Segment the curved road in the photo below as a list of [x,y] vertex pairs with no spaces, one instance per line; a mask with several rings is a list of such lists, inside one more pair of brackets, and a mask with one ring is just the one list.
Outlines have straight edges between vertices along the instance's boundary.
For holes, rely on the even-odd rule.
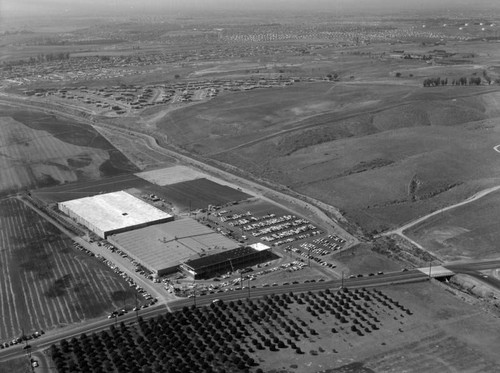
[[497,186],[489,188],[485,189],[477,193],[465,200],[461,202],[446,207],[435,211],[429,214],[417,219],[402,226],[394,230],[388,231],[375,236],[375,238],[382,236],[389,236],[395,234],[400,236],[412,243],[424,251],[426,249],[403,233],[410,228],[428,219],[433,216],[437,215],[441,213],[475,201],[485,196],[498,190],[500,190],[500,186]]

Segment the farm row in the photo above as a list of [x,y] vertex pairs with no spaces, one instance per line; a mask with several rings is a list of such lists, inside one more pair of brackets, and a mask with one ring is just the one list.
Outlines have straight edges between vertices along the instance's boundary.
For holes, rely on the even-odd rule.
[[[407,308],[378,290],[359,289],[352,291],[345,289],[338,292],[327,290],[316,293],[287,294],[266,296],[262,299],[231,302],[214,301],[209,307],[197,308],[193,306],[174,313],[168,313],[147,321],[140,319],[138,325],[128,326],[122,323],[119,327],[112,326],[109,331],[73,339],[51,347],[51,355],[58,372],[83,372],[103,369],[109,372],[194,372],[261,371],[258,357],[259,351],[280,352],[280,355],[301,355],[308,352],[312,357],[324,352],[322,338],[328,338],[328,344],[335,344],[334,353],[340,353],[352,340],[368,338],[396,320],[399,326],[399,332],[404,332],[402,327],[412,312]],[[329,327],[319,331],[316,326],[318,322],[327,322]],[[314,348],[307,352],[312,339],[316,340]]]
[[0,340],[9,340],[19,337],[23,331],[27,336],[35,331],[63,326],[90,318],[105,315],[107,311],[117,307],[123,302],[133,302],[135,292],[130,290],[125,282],[104,265],[73,248],[69,239],[65,237],[54,227],[17,199],[8,199],[0,202],[0,240],[2,249],[0,253],[0,313],[2,317],[0,321]]

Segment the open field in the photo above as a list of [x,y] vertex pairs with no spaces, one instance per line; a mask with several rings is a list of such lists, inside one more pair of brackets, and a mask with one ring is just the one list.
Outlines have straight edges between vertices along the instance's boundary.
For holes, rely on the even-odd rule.
[[176,205],[193,209],[206,209],[209,204],[216,205],[223,205],[229,202],[233,202],[243,200],[251,197],[247,194],[224,185],[219,184],[204,178],[197,179],[163,186],[164,193],[170,201]]
[[252,91],[218,97],[209,102],[174,111],[164,117],[158,127],[168,135],[170,140],[187,149],[200,154],[219,153],[266,136],[306,125],[317,125],[318,117],[328,122],[339,112],[375,106],[385,94],[392,94],[395,90],[400,96],[409,92],[409,88],[401,86],[393,87],[376,86],[362,91],[355,86],[338,86],[333,82],[321,82],[319,83],[300,83],[290,87]]
[[[200,292],[224,291],[244,286],[270,287],[280,284],[400,271],[404,267],[427,265],[434,257],[401,240],[375,236],[500,184],[500,24],[497,10],[486,11],[471,2],[469,11],[450,6],[446,14],[428,9],[407,13],[397,5],[397,15],[344,15],[344,9],[321,13],[280,8],[276,11],[171,12],[171,4],[152,14],[110,5],[112,18],[102,12],[97,19],[64,16],[60,23],[48,18],[6,20],[0,27],[0,179],[0,196],[28,190],[36,204],[41,200],[53,208],[56,202],[123,189],[173,215],[195,215],[208,232],[217,231],[243,244],[266,243],[279,258],[232,274],[197,283],[176,273],[169,279],[184,291],[197,284]],[[500,372],[498,308],[481,300],[472,305],[462,302],[466,294],[434,281],[386,287],[380,291],[372,289],[279,295],[170,313],[133,325],[114,325],[108,332],[64,341],[50,352],[60,371],[156,372],[201,371],[266,373]],[[104,264],[73,248],[72,242],[17,199],[0,199],[0,343],[25,333],[85,321],[127,304],[131,309],[136,293]],[[463,206],[440,213],[404,232],[442,260],[497,258],[499,238],[495,224],[500,191]],[[112,254],[99,242],[98,252],[133,270],[129,257]],[[491,281],[478,274],[464,289]],[[0,365],[0,371],[21,371],[21,361],[11,366]],[[173,234],[171,238],[186,236],[196,239],[196,233]],[[151,237],[151,241],[167,243],[165,236]],[[457,79],[469,80],[465,85],[451,85]],[[214,241],[202,245],[206,248],[222,245]],[[139,249],[144,238],[129,245]],[[423,87],[432,79],[438,87]],[[202,212],[209,204],[222,206]],[[78,122],[81,115],[92,127]]]
[[64,201],[96,195],[102,193],[108,193],[133,188],[143,188],[150,184],[147,181],[132,174],[128,174],[93,180],[85,181],[38,189],[33,191],[33,195],[37,197],[46,203],[50,204],[51,203]]
[[1,135],[0,140],[1,155],[0,162],[1,181],[0,186],[0,192],[6,193],[25,188],[54,185],[115,175],[137,170],[135,166],[131,163],[106,140],[90,127],[85,125],[40,112],[2,106],[2,116],[0,120]]
[[499,215],[500,197],[500,192],[496,191],[468,204],[452,209],[431,217],[404,232],[409,237],[437,256],[445,261],[450,261],[466,259],[491,259],[500,257],[500,251],[498,244],[500,237],[497,221]]
[[17,199],[10,198],[0,202],[0,237],[1,241],[0,262],[0,309],[1,317],[0,342],[9,341],[20,336],[23,329],[27,335],[42,329],[50,329],[64,326],[91,318],[101,316],[126,304],[133,307],[136,293],[130,289],[127,283],[104,264],[76,249],[72,245],[72,241]]
[[164,168],[148,171],[137,173],[136,176],[140,177],[154,184],[162,186],[169,185],[196,179],[201,178],[205,176],[204,174],[193,169],[185,166],[174,166],[170,167]]
[[387,272],[394,272],[402,269],[403,265],[385,256],[372,251],[370,245],[366,244],[360,244],[347,250],[336,253],[332,255],[332,259],[337,263],[337,272],[343,271],[345,276],[362,274],[364,276],[370,273],[376,273],[380,271]]
[[497,154],[492,148],[500,142],[498,121],[500,96],[498,88],[482,87],[452,87],[422,88],[395,84],[345,83],[310,83],[299,87],[289,87],[276,91],[249,92],[216,98],[209,105],[201,104],[178,110],[167,115],[159,128],[167,134],[170,140],[189,150],[285,185],[299,192],[340,208],[344,212],[347,219],[360,225],[369,233],[394,227],[442,206],[462,200],[482,188],[497,184],[499,180],[494,177],[498,172]]
[[[140,321],[138,326],[119,326],[94,336],[83,336],[77,340],[65,341],[49,350],[55,364],[61,371],[65,368],[87,370],[92,366],[102,366],[111,372],[133,369],[138,365],[169,371],[169,367],[175,366],[176,371],[201,371],[205,370],[224,371],[314,372],[336,369],[345,372],[387,372],[391,371],[422,372],[491,372],[500,369],[500,363],[496,349],[499,340],[498,319],[458,300],[438,286],[429,282],[396,286],[382,289],[328,290],[317,292],[283,294],[250,300],[214,304],[196,309],[189,308],[146,321]],[[90,345],[103,351],[98,357],[85,353]],[[116,347],[124,337],[131,343]],[[136,359],[126,359],[133,353]]]

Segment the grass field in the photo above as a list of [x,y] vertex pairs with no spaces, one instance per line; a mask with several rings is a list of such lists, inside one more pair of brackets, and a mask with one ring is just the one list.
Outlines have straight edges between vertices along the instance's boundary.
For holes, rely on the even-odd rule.
[[306,84],[275,90],[254,91],[220,97],[210,102],[175,111],[168,115],[160,128],[173,141],[187,149],[232,165],[258,176],[286,185],[299,192],[340,208],[349,220],[360,225],[368,232],[375,232],[397,226],[414,218],[467,197],[480,189],[498,183],[498,154],[492,148],[500,142],[500,125],[495,119],[499,114],[500,93],[496,87],[447,87],[431,89],[387,82],[388,83],[328,83]]
[[40,187],[76,181],[93,179],[136,171],[136,167],[131,163],[105,139],[89,126],[40,112],[10,108],[1,106],[2,114],[0,118],[0,133],[0,193],[6,193],[25,188]]
[[108,193],[131,188],[144,188],[151,183],[149,183],[143,179],[131,174],[128,174],[111,177],[103,178],[96,180],[92,180],[65,184],[57,186],[38,189],[31,193],[46,203],[51,203],[64,201],[96,195],[102,193]]
[[124,280],[99,261],[73,248],[72,241],[17,199],[10,198],[0,202],[0,238],[1,242],[0,261],[0,312],[2,316],[0,323],[0,341],[6,341],[20,336],[22,329],[27,335],[41,329],[45,330],[64,326],[69,324],[104,315],[108,312],[123,306],[124,301],[132,306],[135,301],[135,294]]
[[404,232],[408,236],[439,257],[446,261],[465,259],[474,259],[478,260],[496,258],[500,257],[500,249],[498,245],[500,238],[497,219],[500,213],[500,192],[493,192],[473,202],[444,212],[432,217]]

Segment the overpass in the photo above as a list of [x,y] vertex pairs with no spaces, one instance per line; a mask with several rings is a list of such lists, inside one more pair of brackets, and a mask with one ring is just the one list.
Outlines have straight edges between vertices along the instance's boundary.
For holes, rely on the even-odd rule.
[[449,269],[446,268],[442,266],[428,266],[430,267],[425,267],[417,268],[417,270],[423,273],[429,277],[432,278],[440,278],[453,276],[455,273]]

